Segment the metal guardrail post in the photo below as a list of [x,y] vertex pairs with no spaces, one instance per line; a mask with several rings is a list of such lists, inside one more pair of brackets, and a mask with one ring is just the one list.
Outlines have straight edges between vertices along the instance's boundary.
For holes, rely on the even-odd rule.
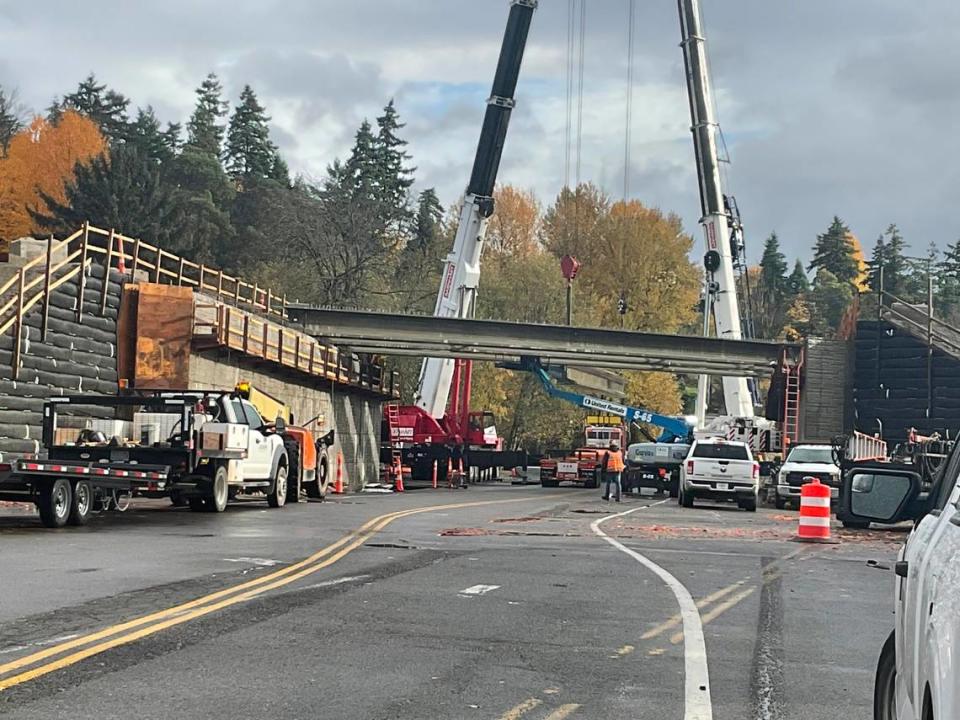
[[11,375],[13,380],[19,379],[19,370],[22,345],[22,326],[25,277],[24,268],[20,268],[18,275],[17,306],[14,327],[14,342],[12,358]]
[[101,316],[105,315],[109,285],[109,277],[112,264],[113,250],[115,235],[115,230],[111,228],[109,235],[107,252],[105,257],[104,272],[102,283],[100,305],[100,312]]
[[89,226],[89,222],[84,221],[83,232],[81,243],[80,261],[76,313],[76,322],[81,325],[82,322],[83,305],[86,285],[86,266],[88,254]]
[[52,234],[48,237],[47,248],[47,254],[45,266],[43,305],[41,325],[41,341],[46,342],[49,314],[50,292],[52,261],[52,254],[54,239]]

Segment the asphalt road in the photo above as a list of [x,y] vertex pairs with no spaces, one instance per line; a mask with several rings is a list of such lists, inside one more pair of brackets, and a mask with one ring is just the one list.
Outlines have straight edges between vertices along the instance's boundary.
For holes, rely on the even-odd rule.
[[[903,532],[839,533],[836,545],[805,545],[792,542],[796,513],[762,509],[755,514],[709,504],[689,510],[654,497],[629,497],[620,505],[601,502],[596,491],[497,486],[388,495],[359,495],[271,510],[259,504],[232,505],[223,515],[192,514],[151,500],[120,516],[100,517],[86,528],[49,532],[30,514],[0,507],[0,714],[15,718],[261,718],[538,720],[693,717],[691,709],[708,694],[707,715],[720,720],[869,718],[874,665],[892,621],[892,563]],[[697,627],[702,627],[709,680],[691,699],[685,677],[699,666],[692,635],[685,638],[677,587],[696,603]],[[600,519],[599,529],[621,544],[615,548],[590,526]],[[677,582],[672,590],[650,563]]]

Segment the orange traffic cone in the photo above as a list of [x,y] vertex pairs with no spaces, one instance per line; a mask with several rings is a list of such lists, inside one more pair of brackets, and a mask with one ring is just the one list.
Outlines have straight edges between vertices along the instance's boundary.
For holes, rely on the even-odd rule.
[[432,466],[432,486],[434,490],[438,487],[438,461],[435,459]]
[[448,457],[447,472],[448,488],[454,488],[453,481],[453,472],[452,459]]
[[396,467],[396,471],[395,492],[404,492],[403,477],[403,472],[402,463],[398,460]]
[[342,452],[338,452],[337,459],[337,463],[334,487],[333,492],[335,494],[343,494],[344,490],[343,485],[342,471],[343,459]]

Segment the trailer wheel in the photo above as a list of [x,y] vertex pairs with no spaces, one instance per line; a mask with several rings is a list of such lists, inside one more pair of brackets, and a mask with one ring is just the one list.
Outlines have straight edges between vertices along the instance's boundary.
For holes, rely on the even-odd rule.
[[286,501],[287,485],[287,467],[282,464],[278,466],[272,486],[267,494],[267,501],[270,508],[278,508],[283,507]]
[[88,521],[92,513],[94,502],[94,496],[93,489],[89,481],[85,480],[78,480],[73,484],[72,491],[72,498],[68,520],[69,524],[78,526],[85,525]]
[[227,479],[227,472],[225,467],[221,465],[216,469],[212,483],[212,495],[202,498],[205,509],[210,512],[220,513],[226,509],[229,496],[229,491]]
[[584,481],[584,487],[590,489],[597,489],[600,485],[599,474],[595,472],[596,473],[591,474],[590,478]]
[[59,528],[64,526],[69,518],[72,496],[70,484],[66,479],[58,478],[50,482],[46,482],[41,485],[37,505],[42,523],[49,528]]

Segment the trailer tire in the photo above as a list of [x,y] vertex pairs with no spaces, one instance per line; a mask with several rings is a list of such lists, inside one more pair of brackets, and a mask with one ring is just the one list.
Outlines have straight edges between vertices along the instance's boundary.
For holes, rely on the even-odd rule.
[[85,480],[78,480],[73,483],[68,523],[75,526],[81,526],[86,524],[89,520],[93,510],[94,502],[94,491],[89,481]]
[[542,487],[554,488],[559,486],[559,481],[554,479],[542,479],[541,482]]
[[204,507],[208,512],[221,513],[226,509],[229,496],[229,490],[227,478],[227,470],[222,464],[216,468],[211,485],[211,495],[202,498]]
[[590,478],[584,481],[584,487],[590,489],[597,489],[600,485],[599,480],[598,473],[593,473]]
[[63,478],[58,478],[50,482],[46,482],[41,485],[37,505],[42,523],[49,528],[61,528],[68,522],[72,500],[72,494],[69,481]]
[[286,501],[287,487],[287,468],[285,464],[281,463],[277,468],[276,473],[271,486],[267,494],[267,501],[270,508],[279,508],[283,507]]

